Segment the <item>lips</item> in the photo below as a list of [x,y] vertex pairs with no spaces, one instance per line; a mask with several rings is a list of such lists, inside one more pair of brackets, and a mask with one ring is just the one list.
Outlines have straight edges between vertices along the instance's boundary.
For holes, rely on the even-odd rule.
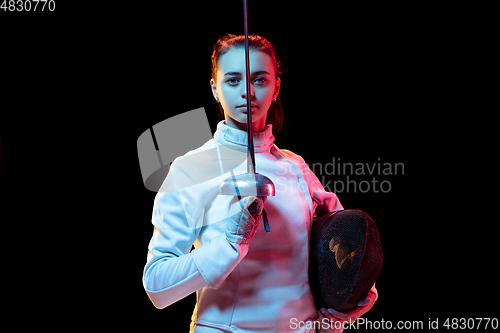
[[[236,108],[242,108],[242,107],[246,108],[247,106],[246,102],[245,104],[238,105]],[[253,108],[255,108],[258,106],[254,104],[251,104],[252,109]]]

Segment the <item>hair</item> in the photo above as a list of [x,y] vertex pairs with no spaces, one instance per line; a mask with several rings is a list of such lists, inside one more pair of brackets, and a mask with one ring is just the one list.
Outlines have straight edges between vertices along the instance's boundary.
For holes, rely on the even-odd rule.
[[[233,48],[245,47],[245,35],[238,35],[226,34],[218,39],[218,41],[214,44],[214,48],[211,59],[212,61],[212,78],[216,81],[217,74],[218,62],[219,58]],[[260,51],[270,56],[274,60],[275,66],[276,80],[282,72],[280,66],[280,62],[276,56],[275,50],[271,43],[266,39],[258,35],[249,35],[248,40],[249,50]],[[276,101],[272,102],[267,114],[266,124],[272,124],[272,128],[273,136],[276,138],[281,129],[283,121],[283,113],[280,95],[279,93]],[[218,102],[220,112],[219,117],[220,121],[224,119],[224,112],[221,103]]]

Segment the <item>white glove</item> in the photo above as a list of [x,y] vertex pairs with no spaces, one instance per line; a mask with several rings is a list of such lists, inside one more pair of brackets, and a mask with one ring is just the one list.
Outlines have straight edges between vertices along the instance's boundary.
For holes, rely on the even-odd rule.
[[227,223],[225,234],[226,234],[226,238],[229,242],[237,244],[248,244],[256,232],[260,222],[262,219],[262,213],[266,199],[266,197],[260,197],[250,196],[242,198],[239,202],[243,213],[236,219],[229,219]]

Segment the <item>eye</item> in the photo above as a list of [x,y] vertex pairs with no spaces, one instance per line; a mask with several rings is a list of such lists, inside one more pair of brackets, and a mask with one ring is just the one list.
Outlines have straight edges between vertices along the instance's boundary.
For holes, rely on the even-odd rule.
[[254,84],[255,83],[259,85],[262,85],[266,83],[268,81],[264,78],[261,77],[257,78],[254,80]]
[[229,78],[226,82],[230,85],[234,86],[238,84],[240,81],[240,79],[233,77],[234,78]]

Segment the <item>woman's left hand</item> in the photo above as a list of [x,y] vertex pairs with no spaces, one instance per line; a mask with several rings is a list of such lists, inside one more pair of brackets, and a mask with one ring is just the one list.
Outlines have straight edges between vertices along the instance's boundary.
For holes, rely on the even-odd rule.
[[320,310],[323,315],[329,319],[333,321],[348,322],[353,322],[367,312],[372,308],[374,304],[376,299],[376,295],[372,292],[368,292],[367,296],[363,299],[358,302],[358,306],[354,309],[350,311],[345,313],[341,312],[331,309],[321,308]]

